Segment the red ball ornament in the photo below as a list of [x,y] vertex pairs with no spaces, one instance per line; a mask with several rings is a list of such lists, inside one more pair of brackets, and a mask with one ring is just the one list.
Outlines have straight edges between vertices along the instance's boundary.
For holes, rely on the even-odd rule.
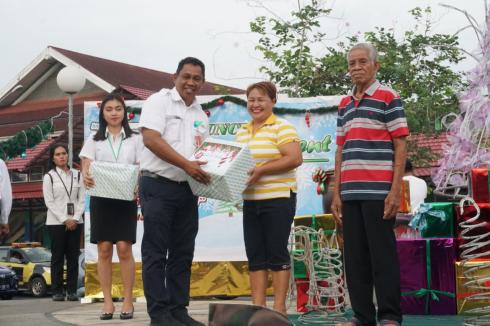
[[217,105],[221,105],[220,106],[224,104],[225,103],[224,99],[220,98],[221,99],[218,99],[217,103],[219,104]]
[[135,115],[133,112],[130,112],[128,115],[128,119],[130,120],[134,119]]
[[210,117],[211,113],[209,110],[205,110],[205,114],[209,117]]
[[305,115],[305,121],[308,128],[310,128],[310,120],[311,114],[308,110]]

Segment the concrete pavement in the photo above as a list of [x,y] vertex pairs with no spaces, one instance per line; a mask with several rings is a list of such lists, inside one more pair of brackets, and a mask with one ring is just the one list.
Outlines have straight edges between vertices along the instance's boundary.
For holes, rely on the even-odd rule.
[[[150,319],[146,311],[146,303],[138,301],[134,303],[135,310],[134,319],[130,320],[120,320],[119,315],[122,303],[118,302],[115,303],[116,311],[115,309],[114,319],[106,321],[99,320],[99,316],[103,305],[101,302],[95,303],[80,304],[64,309],[52,312],[48,314],[48,318],[59,322],[64,325],[102,325],[106,326],[115,325],[133,326],[140,325],[149,325]],[[206,324],[208,320],[208,307],[211,302],[216,303],[250,304],[250,298],[236,298],[238,299],[224,301],[218,300],[203,299],[191,300],[189,308],[189,313],[193,318]],[[293,306],[288,313],[295,313]]]

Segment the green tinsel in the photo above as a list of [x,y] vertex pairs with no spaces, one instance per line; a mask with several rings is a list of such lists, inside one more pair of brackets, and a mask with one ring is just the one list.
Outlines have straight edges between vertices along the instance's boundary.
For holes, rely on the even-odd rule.
[[53,126],[51,121],[44,121],[37,124],[37,125],[22,131],[16,133],[13,137],[6,141],[0,142],[0,155],[4,160],[8,160],[13,158],[26,152],[26,149],[31,148],[39,144],[42,140],[46,138],[51,131]]
[[[304,114],[308,111],[312,114],[320,114],[338,110],[337,109],[337,106],[330,106],[328,107],[320,107],[306,110],[302,108],[292,108],[274,107],[273,111],[276,114]],[[208,110],[222,105],[226,102],[230,102],[247,108],[247,102],[240,98],[232,96],[223,96],[209,102],[201,104],[203,110]],[[137,113],[141,113],[141,108],[135,107],[128,107],[129,112]]]

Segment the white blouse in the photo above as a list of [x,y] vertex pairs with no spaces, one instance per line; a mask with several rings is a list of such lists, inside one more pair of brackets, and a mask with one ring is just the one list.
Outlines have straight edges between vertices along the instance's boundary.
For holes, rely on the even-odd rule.
[[[66,172],[56,167],[56,170],[51,170],[43,177],[43,194],[45,203],[48,209],[47,216],[46,225],[61,225],[69,218],[75,219],[79,223],[83,223],[82,215],[84,211],[85,195],[85,190],[83,182],[83,178],[81,174],[78,170],[72,169]],[[67,214],[67,203],[71,203],[70,202],[74,204],[74,216],[70,217]],[[69,197],[70,191],[71,188],[71,194]]]
[[88,139],[86,139],[85,143],[79,155],[80,158],[86,158],[95,161],[130,164],[139,164],[140,155],[144,147],[141,135],[139,134],[133,134],[129,137],[125,139],[125,133],[122,127],[120,133],[114,138],[106,128],[106,139],[102,141],[95,141],[93,137],[95,133],[90,135]]

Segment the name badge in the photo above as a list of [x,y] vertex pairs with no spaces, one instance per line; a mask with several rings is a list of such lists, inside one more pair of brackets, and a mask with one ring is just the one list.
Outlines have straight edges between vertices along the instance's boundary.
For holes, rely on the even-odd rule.
[[75,212],[74,203],[67,203],[67,215],[70,216],[74,216],[74,210]]

